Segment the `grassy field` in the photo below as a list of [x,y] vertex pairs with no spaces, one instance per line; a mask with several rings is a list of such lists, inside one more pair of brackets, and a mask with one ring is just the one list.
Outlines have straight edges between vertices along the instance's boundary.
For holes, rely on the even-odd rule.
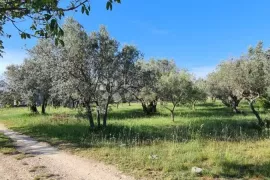
[[[106,129],[93,130],[88,130],[88,121],[77,115],[77,110],[72,110],[64,108],[55,109],[48,107],[48,115],[30,115],[28,108],[13,108],[0,110],[0,121],[12,129],[19,131],[84,157],[94,158],[116,166],[120,169],[137,177],[145,177],[149,179],[210,179],[219,178],[227,179],[231,178],[236,179],[270,179],[270,145],[269,132],[265,129],[260,137],[256,123],[256,119],[246,106],[242,105],[241,109],[245,111],[245,115],[242,114],[238,115],[233,114],[230,109],[226,108],[220,104],[206,103],[197,106],[197,110],[193,111],[186,107],[177,107],[175,121],[176,122],[172,122],[168,112],[159,106],[157,115],[149,117],[144,115],[139,104],[133,104],[129,106],[126,104],[119,106],[119,110],[113,107],[110,112],[108,126]],[[203,174],[199,176],[191,173],[191,169],[194,165],[203,169]],[[264,118],[270,114],[261,112]]]

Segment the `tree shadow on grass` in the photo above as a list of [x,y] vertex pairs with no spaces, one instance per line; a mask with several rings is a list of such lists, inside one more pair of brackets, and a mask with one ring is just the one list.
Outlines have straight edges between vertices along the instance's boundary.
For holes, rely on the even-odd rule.
[[200,118],[207,117],[215,116],[218,117],[231,117],[235,115],[237,115],[227,108],[223,107],[225,108],[212,108],[207,110],[203,109],[192,111],[193,110],[187,111],[177,111],[175,112],[175,116],[184,117],[191,117],[189,118],[198,117],[202,117]]
[[105,128],[90,130],[86,123],[44,123],[29,125],[24,127],[12,128],[15,130],[27,134],[40,140],[48,142],[55,145],[66,143],[76,144],[77,146],[84,147],[92,147],[117,146],[121,145],[130,146],[135,146],[150,145],[161,141],[176,142],[185,142],[196,139],[208,140],[227,141],[256,140],[267,136],[266,132],[260,137],[257,127],[255,123],[238,120],[224,119],[216,121],[207,119],[209,120],[198,120],[188,124],[159,126],[143,125],[145,124],[133,126],[114,124],[110,124]]
[[131,119],[135,119],[148,117],[150,116],[148,116],[144,113],[142,109],[122,109],[118,111],[116,110],[112,110],[114,111],[109,112],[108,117],[108,119],[121,120]]
[[[175,112],[175,117],[194,118],[205,118],[214,117],[225,118],[232,117],[236,115],[238,116],[242,116],[244,115],[242,114],[236,114],[231,110],[233,109],[223,106],[217,104],[207,103],[208,104],[203,104],[197,105],[203,107],[194,111],[186,107],[180,106],[182,107],[177,107],[176,111]],[[133,119],[135,120],[147,118],[151,117],[155,118],[156,117],[163,117],[168,118],[168,122],[170,120],[170,116],[169,111],[164,108],[161,106],[158,107],[158,112],[154,114],[150,115],[146,115],[143,111],[141,107],[132,108],[128,109],[111,109],[108,115],[108,119],[119,120],[125,120],[129,119],[129,120]],[[85,114],[84,114],[78,113],[80,114],[74,115],[78,118],[86,118]],[[253,113],[249,112],[248,112],[244,114],[245,115],[249,115]],[[209,105],[209,108],[205,108],[206,105]],[[95,117],[95,113],[93,110],[93,114]]]
[[222,173],[220,174],[222,177],[231,178],[238,178],[242,179],[247,177],[251,177],[255,178],[256,177],[260,179],[265,179],[265,177],[270,177],[270,162],[267,162],[259,165],[251,164],[240,164],[233,162],[226,162],[222,164]]
[[[232,111],[225,107],[221,107],[223,108],[213,108],[205,110],[206,109],[201,109],[193,111],[185,108],[186,109],[176,109],[175,114],[176,117],[187,117],[191,118],[198,117],[204,118],[203,117],[217,116],[221,117],[222,116],[226,118],[227,117],[231,117],[235,115]],[[143,109],[126,109],[124,110],[118,111],[114,110],[109,113],[108,116],[109,119],[120,120],[134,119],[136,120],[149,117],[164,117],[168,118],[169,121],[170,119],[169,111],[165,109],[154,114],[150,115],[146,115],[142,110]]]
[[14,146],[12,140],[5,136],[1,134],[1,131],[0,134],[0,147],[3,148],[13,148]]

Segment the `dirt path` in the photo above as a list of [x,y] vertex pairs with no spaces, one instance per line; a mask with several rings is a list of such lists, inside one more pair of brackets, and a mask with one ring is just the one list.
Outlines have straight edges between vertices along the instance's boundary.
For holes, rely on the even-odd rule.
[[116,180],[120,179],[129,180],[134,178],[126,176],[115,168],[93,160],[88,160],[60,151],[46,143],[39,142],[29,137],[15,132],[7,129],[3,124],[0,124],[0,132],[4,133],[7,136],[14,140],[15,144],[18,150],[24,154],[18,155],[4,155],[0,154],[0,180],[26,180],[37,179],[82,180]]

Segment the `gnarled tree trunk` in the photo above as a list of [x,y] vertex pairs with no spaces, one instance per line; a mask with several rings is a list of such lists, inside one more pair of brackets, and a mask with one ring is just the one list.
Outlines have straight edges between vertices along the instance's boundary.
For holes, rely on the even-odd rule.
[[256,111],[254,106],[255,100],[256,99],[253,99],[249,101],[249,105],[253,113],[256,117],[258,121],[259,126],[262,127],[264,126],[264,123],[258,112]]
[[30,109],[32,113],[38,113],[37,107],[36,104],[32,104],[31,106],[30,104]]
[[211,97],[212,104],[213,103],[217,102],[216,101],[216,97]]
[[97,111],[96,109],[97,115],[97,123],[98,127],[101,127],[100,115],[100,111],[99,104],[96,100],[96,104],[97,108],[96,107]]
[[94,128],[95,127],[92,113],[91,109],[90,102],[86,102],[85,104],[86,110],[86,114],[89,121],[90,128]]
[[142,104],[143,112],[147,114],[148,116],[150,113],[148,110],[147,106],[143,101]]
[[47,100],[44,99],[42,103],[42,114],[46,114],[46,112]]
[[171,113],[171,118],[174,123],[174,116],[175,118],[174,113],[174,111],[170,111]]
[[144,113],[146,113],[148,115],[153,114],[157,112],[156,105],[156,103],[154,102],[150,102],[149,106],[148,104],[147,106],[146,103],[142,102],[142,105]]
[[156,103],[153,101],[149,103],[151,104],[148,105],[148,111],[151,113],[156,113],[157,109],[156,111]]
[[237,108],[241,100],[237,99],[237,97],[232,97],[232,103],[231,104],[233,111],[234,112],[238,114],[239,113],[241,113]]
[[106,103],[105,108],[105,109],[103,117],[103,127],[106,127],[107,125],[108,110],[109,104],[111,100],[111,97],[109,96]]

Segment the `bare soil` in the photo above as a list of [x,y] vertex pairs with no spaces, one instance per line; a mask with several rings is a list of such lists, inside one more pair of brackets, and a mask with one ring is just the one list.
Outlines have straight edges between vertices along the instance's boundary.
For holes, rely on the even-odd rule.
[[117,180],[121,179],[128,180],[134,179],[133,177],[127,176],[118,170],[113,166],[106,165],[100,162],[93,160],[86,159],[61,151],[56,148],[51,146],[48,144],[43,142],[39,142],[29,137],[15,132],[7,129],[3,124],[0,124],[0,132],[11,138],[14,142],[17,149],[20,153],[12,155],[6,155],[0,154],[0,180],[29,180],[33,179],[37,180],[42,179],[85,180]]

